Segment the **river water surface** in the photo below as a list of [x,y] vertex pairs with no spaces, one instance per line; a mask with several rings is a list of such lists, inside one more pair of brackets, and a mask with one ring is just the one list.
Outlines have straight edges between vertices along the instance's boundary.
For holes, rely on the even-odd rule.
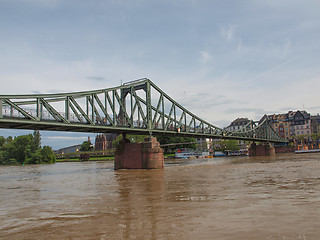
[[53,165],[9,166],[0,167],[0,239],[172,239],[226,239],[246,240],[255,239],[320,239],[320,154],[297,155],[291,154],[280,154],[275,157],[249,157],[182,160],[166,161],[164,170],[127,170],[113,171],[113,162],[63,163],[57,163]]

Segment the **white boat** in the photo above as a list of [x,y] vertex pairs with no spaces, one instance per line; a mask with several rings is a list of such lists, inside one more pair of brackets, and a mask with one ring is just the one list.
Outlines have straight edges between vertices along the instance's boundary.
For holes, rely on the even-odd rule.
[[320,149],[312,149],[308,150],[309,149],[305,150],[296,150],[295,152],[296,154],[305,153],[316,153],[320,152]]
[[226,156],[248,156],[249,154],[247,149],[241,149],[238,151],[234,151],[228,150],[224,151],[226,152]]
[[219,151],[215,151],[214,154],[215,157],[219,157],[226,156],[223,152]]
[[183,159],[187,158],[196,157],[194,151],[190,150],[191,149],[187,149],[181,148],[183,149],[177,149],[175,153],[175,158]]
[[198,157],[206,158],[210,156],[209,152],[194,152],[193,150],[187,149],[177,149],[175,153],[175,158],[181,159],[194,158],[200,158]]

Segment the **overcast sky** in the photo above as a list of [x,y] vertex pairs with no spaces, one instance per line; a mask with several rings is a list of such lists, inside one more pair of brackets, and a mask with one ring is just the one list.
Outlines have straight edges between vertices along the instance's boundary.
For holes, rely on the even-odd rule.
[[[285,113],[290,110],[305,110],[312,114],[320,112],[319,90],[320,86],[320,0],[314,0],[162,0],[0,0],[0,95],[11,94],[54,93],[107,88],[117,86],[124,82],[145,77],[149,79],[190,111],[217,126],[224,127],[238,117],[246,117],[257,121],[266,113]],[[59,133],[42,132],[43,144],[50,144],[54,149],[82,142],[89,134]],[[18,131],[0,130],[0,135],[18,135],[26,132]]]

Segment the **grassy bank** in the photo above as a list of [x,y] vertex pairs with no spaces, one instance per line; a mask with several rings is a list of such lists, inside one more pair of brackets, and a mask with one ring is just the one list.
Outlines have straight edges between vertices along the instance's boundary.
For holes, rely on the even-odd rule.
[[[95,156],[89,157],[91,158],[87,161],[112,161],[114,160],[114,156],[113,155],[109,155],[107,156]],[[73,158],[62,158],[56,159],[56,162],[80,162],[82,161],[78,158],[80,157],[77,157]],[[165,154],[165,156],[163,157],[168,158],[168,157],[170,158],[174,157],[174,154]]]
[[[112,161],[114,160],[114,156],[93,156],[87,161]],[[63,158],[59,159],[56,159],[56,162],[80,162],[82,161],[78,158]]]

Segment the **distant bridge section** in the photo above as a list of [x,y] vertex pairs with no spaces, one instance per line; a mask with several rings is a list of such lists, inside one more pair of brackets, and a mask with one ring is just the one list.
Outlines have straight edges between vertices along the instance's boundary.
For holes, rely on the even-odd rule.
[[0,95],[0,128],[63,131],[105,133],[118,133],[141,134],[166,135],[207,138],[246,140],[268,142],[286,142],[286,140],[279,136],[268,123],[267,118],[261,122],[256,122],[252,121],[240,130],[236,132],[227,131],[211,124],[192,113],[175,101],[148,79],[144,78],[123,84],[121,86],[99,90],[54,94],[20,95]]

